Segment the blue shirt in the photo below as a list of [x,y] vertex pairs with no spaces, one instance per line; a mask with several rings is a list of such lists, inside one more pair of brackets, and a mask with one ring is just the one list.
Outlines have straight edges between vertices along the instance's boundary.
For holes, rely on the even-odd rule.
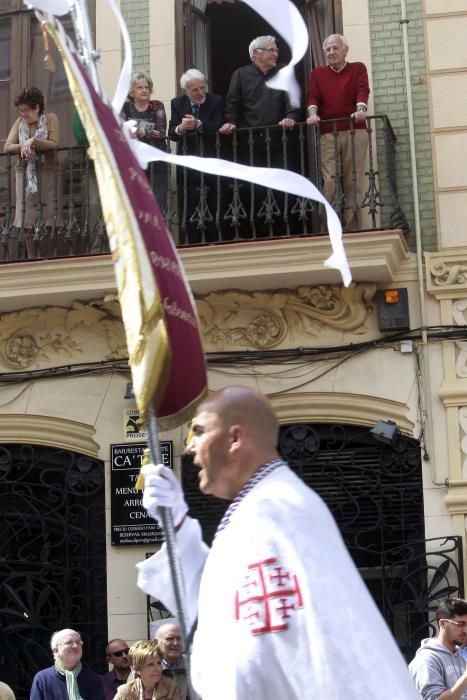
[[[69,700],[66,684],[65,676],[58,673],[54,666],[41,670],[36,674],[33,680],[30,696],[30,700]],[[83,700],[104,700],[104,693],[102,683],[100,676],[87,667],[83,665],[81,670],[77,677],[77,682],[80,694]]]

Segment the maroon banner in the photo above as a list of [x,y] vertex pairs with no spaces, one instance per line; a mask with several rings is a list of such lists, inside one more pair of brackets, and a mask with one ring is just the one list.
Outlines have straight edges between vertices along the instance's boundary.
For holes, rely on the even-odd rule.
[[[155,388],[149,400],[155,408],[157,417],[167,419],[164,425],[175,425],[189,418],[190,411],[206,391],[207,382],[205,360],[193,299],[187,284],[181,262],[145,173],[139,165],[121,129],[121,125],[111,109],[96,92],[79,60],[72,56],[75,65],[68,66],[72,72],[79,71],[78,83],[86,83],[86,89],[75,101],[87,133],[94,159],[100,195],[117,273],[117,280],[138,279],[142,289],[121,293],[119,282],[119,295],[127,337],[134,333],[134,328],[127,329],[127,324],[131,325],[132,310],[123,308],[128,297],[134,300],[136,293],[142,299],[144,295],[144,280],[148,273],[148,259],[160,296],[158,308],[149,310],[143,305],[141,336],[137,352],[129,353],[132,370],[143,363],[151,333],[157,323],[163,321],[160,337],[160,346],[154,366],[144,368],[147,375],[145,386],[151,385]],[[141,410],[146,413],[148,400],[146,391],[138,392],[134,381],[135,397]],[[130,215],[121,217],[125,231],[120,230],[115,211],[121,207],[131,207]],[[132,272],[137,268],[138,272],[133,278],[118,268],[123,259]],[[146,255],[138,260],[138,247],[144,244]],[[127,230],[128,221],[137,226],[140,233]],[[105,206],[107,196],[112,200]],[[97,124],[88,123],[95,118]]]

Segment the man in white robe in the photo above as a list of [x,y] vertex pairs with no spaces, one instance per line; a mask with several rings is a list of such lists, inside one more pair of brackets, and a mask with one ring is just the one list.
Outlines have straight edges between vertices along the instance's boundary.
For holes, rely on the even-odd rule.
[[[171,471],[158,464],[144,467],[146,485],[142,504],[155,517],[159,506],[172,506],[184,579],[190,623],[199,613],[192,654],[192,682],[203,700],[272,700],[416,700],[417,695],[403,659],[349,555],[330,512],[320,498],[299,479],[277,455],[278,421],[265,396],[244,387],[231,387],[211,395],[198,408],[188,449],[199,469],[200,491],[233,501],[219,527],[210,551],[202,541],[199,523],[186,515],[187,508],[180,485]],[[159,553],[139,565],[138,586],[159,599],[171,610],[175,609],[164,545]]]

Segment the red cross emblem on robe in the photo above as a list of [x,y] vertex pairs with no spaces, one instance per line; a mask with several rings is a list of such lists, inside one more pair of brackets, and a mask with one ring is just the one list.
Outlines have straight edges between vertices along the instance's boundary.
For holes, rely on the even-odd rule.
[[248,625],[252,634],[259,634],[288,629],[289,621],[299,608],[303,608],[303,601],[297,576],[283,567],[277,558],[270,558],[265,560],[248,565],[248,572],[245,576],[242,585],[235,595],[235,620],[242,621]]

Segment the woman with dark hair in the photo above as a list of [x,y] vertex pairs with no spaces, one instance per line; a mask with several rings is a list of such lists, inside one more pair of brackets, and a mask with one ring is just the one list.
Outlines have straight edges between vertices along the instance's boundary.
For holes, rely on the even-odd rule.
[[[5,153],[17,154],[16,171],[16,202],[14,227],[23,227],[28,257],[35,257],[37,252],[33,232],[34,227],[41,225],[36,238],[39,243],[47,235],[47,244],[44,251],[49,255],[53,255],[53,242],[51,238],[53,227],[61,224],[61,193],[60,182],[56,172],[56,161],[54,151],[59,145],[59,122],[56,113],[44,113],[44,96],[39,89],[32,87],[22,89],[13,102],[19,111],[19,117],[12,126],[4,147]],[[42,206],[42,222],[37,222]],[[38,154],[43,154],[43,158],[38,159]]]
[[[164,151],[168,150],[165,139],[167,122],[164,105],[160,100],[150,100],[153,89],[153,82],[150,76],[143,71],[139,71],[132,76],[129,95],[122,108],[122,117],[125,121],[130,120],[136,120],[136,137],[140,140]],[[167,164],[157,161],[150,164],[147,173],[148,177],[162,213],[164,214],[167,206],[168,173]]]

